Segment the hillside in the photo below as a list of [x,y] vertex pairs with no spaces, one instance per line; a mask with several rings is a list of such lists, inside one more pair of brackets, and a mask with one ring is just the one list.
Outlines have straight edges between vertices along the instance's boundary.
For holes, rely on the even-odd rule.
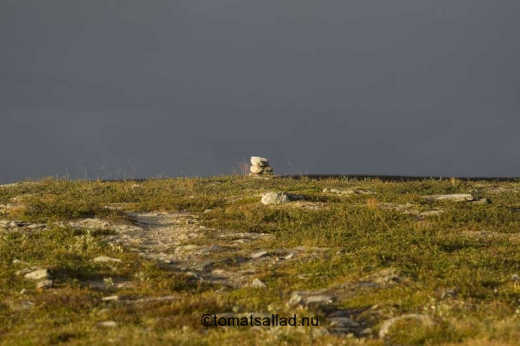
[[[7,345],[63,343],[76,344],[269,344],[290,343],[339,344],[438,344],[497,345],[518,343],[520,308],[520,182],[430,180],[399,182],[354,179],[260,178],[225,176],[210,178],[159,179],[140,182],[75,181],[47,179],[0,187],[0,343]],[[298,324],[310,321],[310,326],[280,326],[280,319],[295,316]],[[248,326],[218,326],[238,321]],[[210,326],[203,326],[203,315],[209,315]],[[272,325],[249,325],[258,320]],[[265,197],[268,192],[287,192]]]

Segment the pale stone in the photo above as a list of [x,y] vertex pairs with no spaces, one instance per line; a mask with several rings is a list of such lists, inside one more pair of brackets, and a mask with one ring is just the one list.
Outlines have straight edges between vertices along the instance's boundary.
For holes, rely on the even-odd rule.
[[283,258],[286,260],[288,260],[294,258],[295,254],[292,252],[290,253]]
[[251,258],[254,259],[260,258],[268,254],[268,252],[264,250],[260,250],[262,251],[258,251],[251,254]]
[[458,202],[466,201],[466,202],[470,201],[474,201],[476,199],[470,194],[448,194],[446,195],[428,196],[427,199],[432,200],[446,200]]
[[107,328],[117,327],[117,323],[113,321],[102,321],[104,322],[99,322],[98,321],[97,326],[102,327],[109,327]]
[[251,287],[258,288],[267,288],[267,285],[260,280],[258,279],[254,279],[251,285]]
[[102,299],[104,301],[119,301],[120,297],[117,295],[114,295],[112,296],[103,297]]
[[256,166],[266,167],[269,166],[269,162],[267,158],[252,156],[250,160],[251,164],[251,165]]
[[113,262],[122,263],[122,261],[120,259],[112,258],[105,256],[101,256],[94,258],[94,261],[97,262]]
[[290,202],[290,197],[287,193],[283,192],[270,192],[266,194],[265,194],[262,199],[261,201],[264,205],[281,204],[285,203]]
[[46,279],[48,280],[43,280],[38,282],[36,285],[36,289],[42,290],[45,289],[51,288],[53,284],[53,282],[54,281]]
[[46,269],[39,269],[25,274],[25,277],[26,279],[35,280],[50,279],[52,277],[51,276],[50,272]]
[[331,304],[333,301],[332,297],[319,295],[317,296],[312,296],[308,297],[305,299],[305,303],[308,305],[315,304],[319,305],[324,304]]

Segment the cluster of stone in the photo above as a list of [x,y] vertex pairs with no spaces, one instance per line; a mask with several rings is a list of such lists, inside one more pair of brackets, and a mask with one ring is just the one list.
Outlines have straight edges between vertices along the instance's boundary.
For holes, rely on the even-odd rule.
[[269,162],[268,159],[262,157],[252,156],[251,159],[250,176],[258,176],[273,175],[273,169],[269,166]]

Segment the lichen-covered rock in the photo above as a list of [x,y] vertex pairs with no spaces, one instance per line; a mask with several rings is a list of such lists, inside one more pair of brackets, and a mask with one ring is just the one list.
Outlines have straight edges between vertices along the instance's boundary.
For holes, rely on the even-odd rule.
[[280,204],[287,203],[291,201],[290,195],[284,192],[270,192],[266,194],[262,198],[261,202],[265,205],[275,205]]

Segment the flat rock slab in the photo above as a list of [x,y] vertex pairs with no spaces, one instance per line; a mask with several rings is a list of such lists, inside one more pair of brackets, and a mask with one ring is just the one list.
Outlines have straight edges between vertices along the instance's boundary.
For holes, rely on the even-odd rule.
[[473,201],[476,199],[470,194],[447,194],[445,195],[440,195],[430,196],[424,197],[427,199],[433,201],[440,201],[444,200],[458,202],[468,202]]
[[119,259],[109,257],[105,256],[100,256],[95,258],[94,257],[94,262],[112,262],[121,263],[123,262]]
[[301,305],[302,306],[319,306],[328,305],[334,303],[335,297],[327,295],[317,295],[318,291],[313,292],[309,291],[298,291],[293,293],[290,299],[287,304],[288,306],[293,307]]
[[325,188],[321,191],[324,193],[328,193],[342,195],[370,195],[374,194],[374,192],[362,189],[347,189],[345,190],[333,188],[329,189]]
[[257,259],[265,256],[268,254],[268,251],[262,250],[258,251],[257,251],[253,253],[252,253],[250,257],[253,259]]

